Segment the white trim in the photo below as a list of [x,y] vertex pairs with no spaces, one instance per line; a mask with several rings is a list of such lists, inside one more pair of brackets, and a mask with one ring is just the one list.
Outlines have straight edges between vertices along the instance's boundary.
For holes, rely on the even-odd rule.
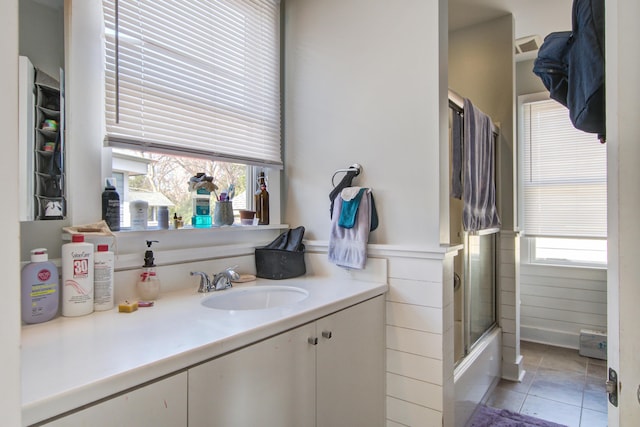
[[[463,245],[442,245],[436,248],[399,245],[369,244],[367,247],[368,255],[376,257],[388,257],[409,258],[428,259],[441,260],[454,255],[463,248]],[[314,253],[328,251],[328,241],[311,240],[305,242],[306,251]]]
[[569,333],[571,332],[552,330],[521,325],[521,340],[523,341],[539,343],[559,347],[574,349],[579,349],[579,334]]

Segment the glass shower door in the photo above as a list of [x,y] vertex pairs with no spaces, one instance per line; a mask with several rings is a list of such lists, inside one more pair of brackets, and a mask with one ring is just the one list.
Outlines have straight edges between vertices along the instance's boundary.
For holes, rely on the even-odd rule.
[[467,235],[467,248],[466,291],[466,317],[467,342],[465,346],[469,350],[496,322],[496,242],[497,231]]

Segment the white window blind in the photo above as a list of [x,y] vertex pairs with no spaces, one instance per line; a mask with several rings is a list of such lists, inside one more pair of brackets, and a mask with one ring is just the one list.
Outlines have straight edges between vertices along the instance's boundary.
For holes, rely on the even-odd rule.
[[606,146],[599,143],[595,135],[577,130],[571,125],[567,108],[552,100],[546,100],[523,104],[523,170],[521,175],[524,200],[524,227],[526,235],[541,237],[606,238],[607,234],[606,171]]
[[185,0],[104,0],[106,55],[106,104],[107,144],[111,146],[202,157],[257,165],[281,167],[280,120],[280,9],[278,0],[219,0],[206,2]]

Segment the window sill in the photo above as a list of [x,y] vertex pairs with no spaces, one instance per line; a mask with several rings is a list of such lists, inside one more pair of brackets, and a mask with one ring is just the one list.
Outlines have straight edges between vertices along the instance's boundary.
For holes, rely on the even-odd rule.
[[567,263],[549,261],[545,262],[541,261],[521,261],[521,264],[534,268],[555,268],[571,270],[571,269],[578,270],[590,270],[607,271],[607,265],[595,264],[589,264]]
[[121,229],[121,230],[113,233],[117,237],[138,235],[142,237],[147,236],[152,233],[173,233],[177,234],[190,233],[209,233],[232,232],[245,232],[271,230],[280,230],[289,228],[289,224],[250,225],[244,225],[235,224],[228,226],[214,226],[203,228],[196,228],[189,226],[178,228],[161,229],[157,227],[151,227],[144,230]]

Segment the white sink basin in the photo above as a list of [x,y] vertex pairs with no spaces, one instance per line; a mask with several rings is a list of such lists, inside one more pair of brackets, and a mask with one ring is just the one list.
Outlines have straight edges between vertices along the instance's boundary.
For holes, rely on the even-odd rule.
[[300,288],[285,286],[269,286],[261,286],[241,288],[235,288],[228,290],[218,291],[202,300],[201,303],[204,307],[220,310],[256,310],[267,309],[299,302],[303,300],[309,296],[308,291]]

